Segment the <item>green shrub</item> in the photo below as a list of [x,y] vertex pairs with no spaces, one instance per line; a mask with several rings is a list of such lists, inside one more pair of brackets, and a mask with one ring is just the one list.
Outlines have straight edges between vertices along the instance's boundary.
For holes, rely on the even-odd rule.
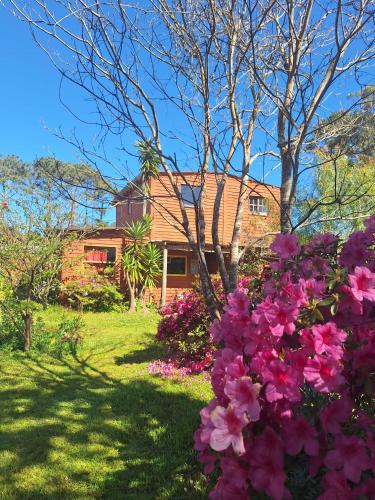
[[[47,327],[42,317],[36,314],[41,307],[39,304],[32,303],[34,315],[33,315],[31,352],[47,353],[59,357],[68,354],[76,354],[79,345],[83,339],[81,333],[84,324],[82,319],[79,315],[69,318],[63,317],[57,326]],[[17,303],[10,296],[0,301],[0,350],[4,352],[15,352],[23,349],[23,344],[24,322],[22,318],[22,303]]]
[[101,274],[89,268],[85,268],[84,272],[77,279],[68,281],[62,285],[61,290],[63,296],[63,300],[73,308],[82,311],[107,312],[109,311],[120,310],[123,304],[123,295],[119,290],[117,285],[112,282],[110,269]]
[[[57,357],[61,357],[69,354],[76,355],[79,346],[83,340],[81,333],[84,326],[84,321],[80,315],[69,318],[63,316],[57,327],[46,328],[44,322],[42,328],[38,328],[34,333],[33,342],[33,349],[40,352],[45,352]],[[40,317],[36,319],[42,321]]]

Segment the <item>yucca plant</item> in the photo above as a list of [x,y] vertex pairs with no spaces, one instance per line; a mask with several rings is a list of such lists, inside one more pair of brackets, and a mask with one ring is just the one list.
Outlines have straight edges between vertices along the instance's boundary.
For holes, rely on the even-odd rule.
[[125,236],[130,240],[125,248],[122,261],[123,267],[129,290],[130,301],[129,310],[134,312],[136,308],[136,299],[140,298],[145,306],[144,295],[147,288],[151,288],[155,286],[156,280],[161,273],[161,265],[162,259],[161,252],[155,244],[151,243],[146,243],[145,240],[151,229],[151,217],[146,214],[143,218],[132,222],[127,225],[124,230]]
[[138,151],[138,157],[140,164],[141,176],[142,180],[143,206],[143,217],[146,213],[147,205],[147,201],[146,197],[149,193],[150,187],[150,179],[157,177],[159,171],[160,161],[159,156],[151,144],[151,141],[137,141],[135,145]]

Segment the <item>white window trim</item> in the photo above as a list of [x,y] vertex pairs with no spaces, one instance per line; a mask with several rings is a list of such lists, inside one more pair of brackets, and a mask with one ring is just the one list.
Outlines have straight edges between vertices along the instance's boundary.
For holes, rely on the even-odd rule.
[[[251,215],[267,217],[269,213],[269,209],[268,202],[267,198],[260,196],[256,196],[250,195],[249,198],[249,210],[251,214]],[[252,199],[264,200],[264,204],[265,208],[266,211],[252,210]]]

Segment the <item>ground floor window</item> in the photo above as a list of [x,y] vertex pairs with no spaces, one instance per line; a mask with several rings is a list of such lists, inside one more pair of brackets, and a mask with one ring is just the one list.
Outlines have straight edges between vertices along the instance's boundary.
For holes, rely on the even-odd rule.
[[187,257],[185,256],[170,256],[168,257],[167,266],[167,274],[173,276],[186,276],[187,272]]
[[116,247],[86,246],[84,248],[85,260],[86,262],[96,264],[113,264],[116,259]]

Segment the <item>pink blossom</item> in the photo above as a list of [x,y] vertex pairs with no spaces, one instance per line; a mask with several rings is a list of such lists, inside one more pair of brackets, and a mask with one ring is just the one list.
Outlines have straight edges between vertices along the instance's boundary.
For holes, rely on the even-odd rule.
[[313,325],[312,330],[314,341],[314,346],[316,354],[321,354],[325,353],[330,354],[333,358],[337,359],[341,359],[343,352],[342,343],[347,339],[347,333],[340,329],[332,322],[329,322],[323,325]]
[[287,422],[284,427],[284,438],[286,445],[286,452],[291,455],[296,455],[304,449],[307,454],[313,456],[317,456],[319,452],[319,446],[317,438],[317,430],[302,417],[298,417],[295,419]]
[[229,408],[227,409],[221,406],[217,406],[212,412],[210,417],[214,428],[210,436],[210,447],[216,451],[222,451],[226,449],[231,445],[237,454],[241,454],[245,452],[245,450],[242,432],[243,427],[247,424],[247,420],[243,411],[241,411],[236,408]]
[[340,385],[344,383],[345,379],[341,374],[342,367],[337,360],[316,355],[313,359],[308,360],[304,371],[304,375],[306,379],[316,391],[325,393],[332,392],[338,389]]
[[271,428],[267,427],[260,437],[259,436],[251,450],[249,475],[253,488],[258,491],[264,491],[274,499],[281,500],[285,492],[284,484],[286,479],[286,475],[283,469],[284,464],[283,455],[283,448],[281,440]]
[[292,305],[288,305],[283,303],[279,301],[275,301],[272,307],[268,309],[265,315],[269,323],[269,327],[271,332],[274,336],[279,337],[283,335],[284,333],[288,334],[292,334],[295,330],[295,326],[294,322],[298,318],[299,310],[296,306]]
[[297,237],[293,234],[278,234],[273,242],[270,247],[280,258],[285,259],[298,255],[300,251],[300,246]]
[[374,342],[370,342],[356,350],[352,354],[353,363],[352,365],[355,370],[361,370],[366,371],[369,373],[375,369],[375,340]]
[[225,308],[231,315],[235,315],[242,316],[242,315],[247,316],[249,315],[249,298],[244,292],[237,289],[232,293],[228,294],[228,304]]
[[375,499],[375,479],[373,478],[368,478],[364,483],[357,487],[353,490],[353,494],[354,494],[356,499],[366,499],[370,500]]
[[355,266],[362,265],[366,264],[367,260],[372,256],[372,252],[367,247],[372,243],[372,239],[371,234],[359,231],[352,234],[342,248],[339,261],[340,265],[351,269]]
[[366,228],[366,232],[371,233],[369,234],[375,233],[375,215],[372,216],[366,220],[364,224]]
[[318,500],[355,500],[355,497],[346,479],[345,475],[341,472],[329,471],[325,476],[323,480],[323,485],[325,489],[324,493],[318,497]]
[[341,470],[343,467],[343,472],[346,478],[357,484],[360,480],[362,471],[368,469],[370,465],[369,458],[367,454],[365,446],[362,440],[355,436],[349,436],[339,435],[335,437],[334,445],[334,449],[328,452],[324,461],[325,465],[332,470]]
[[341,432],[341,424],[347,421],[350,417],[352,412],[353,405],[348,397],[341,397],[343,398],[334,401],[328,404],[320,413],[320,419],[323,428],[326,433],[337,434]]
[[318,248],[326,252],[330,251],[335,247],[338,241],[338,237],[331,233],[320,234],[313,237],[307,245],[307,248],[311,251],[316,251]]
[[249,500],[249,496],[247,492],[247,472],[240,464],[237,457],[223,457],[220,461],[220,466],[222,473],[222,475],[214,489],[209,496],[209,500]]
[[250,377],[242,377],[233,381],[228,381],[224,391],[231,401],[232,405],[241,410],[246,411],[252,422],[259,420],[260,410],[260,405],[258,399],[259,392],[261,388],[261,384],[257,383],[253,384]]
[[[316,494],[308,486],[321,487],[321,500],[353,500],[363,495],[374,499],[375,449],[374,420],[371,414],[371,400],[374,389],[372,377],[375,367],[375,333],[374,329],[375,307],[375,266],[374,235],[368,230],[352,234],[339,256],[337,249],[337,238],[331,235],[317,237],[310,246],[296,249],[284,248],[288,238],[281,237],[273,244],[280,257],[262,273],[262,288],[255,287],[250,299],[245,289],[238,290],[231,296],[220,321],[215,323],[216,336],[223,345],[217,354],[212,373],[212,384],[217,399],[201,413],[202,423],[195,436],[195,446],[208,474],[216,467],[220,475],[210,498],[220,500],[247,499],[255,489],[255,496],[288,500],[301,494],[290,480],[291,492],[286,489],[285,482],[300,466],[299,460],[316,477],[306,482],[306,497]],[[338,303],[337,312],[329,307],[315,308],[317,302],[332,295]],[[338,258],[347,266],[340,268]]]
[[351,287],[351,291],[354,297],[359,301],[363,301],[363,298],[375,303],[375,273],[373,273],[366,267],[355,266],[354,274],[350,274],[348,278]]
[[280,360],[272,360],[267,366],[263,367],[261,374],[265,383],[268,382],[265,393],[267,401],[273,402],[283,398],[287,399],[290,401],[299,401],[301,396],[299,391],[298,382],[295,370]]
[[302,286],[303,286],[307,294],[311,297],[315,299],[322,299],[326,290],[326,282],[323,280],[319,280],[319,281],[314,278],[310,278],[312,279],[304,280],[300,279],[299,281],[301,285]]

